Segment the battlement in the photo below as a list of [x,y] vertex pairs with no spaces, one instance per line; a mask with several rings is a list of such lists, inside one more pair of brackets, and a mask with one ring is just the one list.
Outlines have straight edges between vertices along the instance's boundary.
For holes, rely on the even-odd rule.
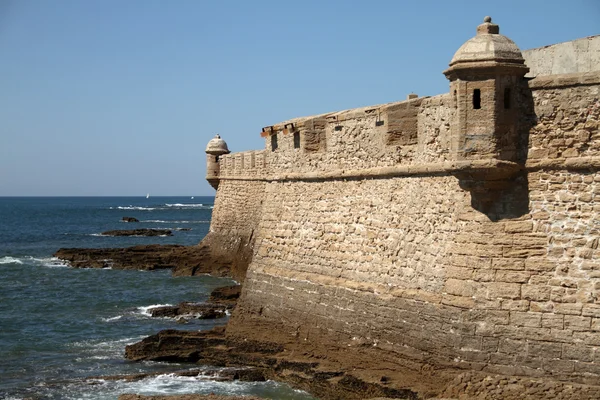
[[[263,129],[266,149],[222,155],[220,159],[221,168],[220,179],[291,180],[312,179],[345,179],[355,177],[398,176],[432,174],[451,174],[461,170],[480,169],[487,165],[495,167],[504,163],[460,160],[452,155],[452,122],[456,115],[456,104],[450,93],[431,97],[417,97],[402,101],[291,119]],[[569,164],[572,168],[577,158],[588,161],[578,163],[583,167],[595,157],[600,156],[600,138],[592,137],[588,124],[563,123],[563,135],[571,138],[569,142],[549,139],[544,127],[536,126],[532,118],[550,125],[549,119],[560,115],[568,121],[574,121],[577,117],[571,114],[565,104],[578,104],[586,93],[594,93],[600,83],[600,72],[542,76],[529,80],[517,95],[523,114],[519,122],[525,130],[521,168],[536,168],[540,165],[557,168]],[[590,106],[586,102],[585,109],[593,115],[596,105]]]
[[[584,89],[572,89],[597,85],[600,72],[597,61],[600,53],[600,35],[521,52],[511,39],[499,34],[499,27],[487,18],[477,29],[477,35],[463,44],[451,60],[449,69],[444,72],[450,81],[450,93],[429,97],[420,97],[411,93],[407,100],[292,119],[261,128],[261,136],[265,138],[265,150],[231,154],[210,155],[207,177],[216,188],[219,179],[250,179],[267,180],[344,178],[350,176],[376,176],[380,173],[404,175],[409,171],[431,171],[451,173],[455,170],[481,169],[481,165],[507,165],[507,176],[517,169],[527,168],[530,160],[539,160],[547,155],[551,159],[544,164],[560,163],[562,152],[571,156],[596,157],[595,137],[586,139],[580,128],[564,124],[567,133],[576,128],[580,131],[566,146],[578,148],[567,150],[560,140],[550,143],[541,138],[545,149],[538,147],[536,119],[550,113],[559,117],[574,104],[578,104]],[[549,97],[557,100],[558,104],[549,105]],[[550,152],[555,147],[559,153]]]
[[259,179],[265,175],[266,171],[266,162],[265,151],[261,150],[248,151],[228,154],[221,157],[220,161],[221,165],[220,176],[221,179],[239,179],[246,178]]
[[443,111],[445,96],[438,96],[432,100],[428,98],[414,98],[404,101],[347,110],[285,121],[268,128],[266,136],[263,128],[263,134],[266,138],[265,149],[268,153],[270,171],[275,174],[323,172],[340,169],[355,169],[388,166],[400,163],[408,164],[428,152],[436,152],[422,143],[419,150],[418,130],[419,114],[432,105]]

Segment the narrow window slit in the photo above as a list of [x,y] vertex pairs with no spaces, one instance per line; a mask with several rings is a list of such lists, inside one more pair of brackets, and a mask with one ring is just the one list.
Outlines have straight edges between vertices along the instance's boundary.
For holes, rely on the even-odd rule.
[[505,88],[504,91],[504,109],[510,109],[511,107],[511,89],[509,88]]
[[278,148],[278,145],[277,136],[278,135],[275,134],[271,135],[271,150],[274,151]]
[[481,94],[480,89],[474,89],[473,94],[473,108],[476,109],[480,109],[481,107]]

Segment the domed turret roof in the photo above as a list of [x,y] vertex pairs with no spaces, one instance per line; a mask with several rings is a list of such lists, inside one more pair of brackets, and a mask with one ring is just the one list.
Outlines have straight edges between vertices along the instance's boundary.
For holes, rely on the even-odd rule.
[[226,143],[218,134],[208,142],[205,152],[209,154],[217,155],[226,154],[230,152]]
[[455,54],[449,65],[453,67],[463,63],[496,62],[514,64],[524,64],[524,59],[520,50],[516,44],[506,36],[499,34],[499,26],[492,23],[491,17],[485,17],[484,23],[478,26],[476,36],[464,43]]

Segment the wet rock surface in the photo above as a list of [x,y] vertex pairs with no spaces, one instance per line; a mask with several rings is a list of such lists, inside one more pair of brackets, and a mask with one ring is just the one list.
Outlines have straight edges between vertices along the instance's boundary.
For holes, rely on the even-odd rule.
[[317,359],[307,359],[302,352],[296,356],[282,345],[265,341],[261,342],[226,337],[225,327],[218,327],[211,330],[199,332],[172,330],[164,330],[137,343],[126,347],[126,358],[133,361],[150,361],[186,362],[223,367],[240,366],[250,366],[255,368],[250,375],[255,377],[250,380],[258,378],[271,379],[287,382],[294,386],[308,391],[321,398],[328,399],[364,399],[378,396],[405,399],[417,399],[417,393],[408,389],[388,387],[385,383],[369,382],[346,371],[333,368]]
[[134,222],[139,222],[139,220],[137,218],[133,217],[125,217],[127,216],[121,218],[123,219],[120,219],[124,222],[131,222],[136,223]]
[[235,304],[239,298],[241,293],[242,285],[233,285],[231,286],[220,287],[213,290],[210,295],[209,301],[224,304]]
[[102,232],[102,235],[107,236],[144,236],[148,237],[163,236],[172,236],[172,231],[167,229],[158,229],[140,228],[142,229],[122,230],[113,230]]
[[241,291],[241,285],[234,285],[232,286],[220,287],[213,290],[210,295],[209,302],[202,303],[192,302],[183,302],[175,306],[161,306],[150,309],[149,312],[152,317],[165,318],[177,318],[179,323],[185,323],[191,319],[217,319],[226,317],[234,308]]
[[188,395],[171,395],[149,396],[140,395],[132,394],[123,394],[118,397],[118,400],[263,400],[259,398],[252,396],[228,396],[209,394],[211,395],[198,395],[194,394]]
[[172,269],[174,275],[183,275],[188,276],[208,273],[215,276],[230,276],[231,268],[231,263],[215,259],[209,249],[205,246],[160,245],[154,244],[150,245],[142,245],[124,248],[61,248],[53,256],[67,262],[71,266],[77,268],[103,268],[126,269],[147,270]]
[[224,318],[227,314],[227,312],[233,308],[233,304],[226,305],[214,303],[199,303],[183,302],[176,306],[163,306],[150,309],[150,313],[152,317],[195,319],[213,319]]

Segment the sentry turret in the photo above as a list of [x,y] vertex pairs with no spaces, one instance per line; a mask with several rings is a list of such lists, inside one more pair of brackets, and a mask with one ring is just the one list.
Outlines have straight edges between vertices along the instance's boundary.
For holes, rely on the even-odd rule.
[[524,75],[530,70],[525,64],[521,51],[512,40],[499,33],[499,26],[493,23],[491,17],[485,17],[483,23],[477,27],[477,34],[462,45],[455,54],[444,74],[450,81],[450,89],[456,111],[452,127],[452,140],[451,147],[455,160],[477,160],[494,159],[508,161],[517,161],[518,131],[517,126],[519,113],[518,94]]
[[229,154],[230,152],[225,141],[217,134],[214,138],[209,141],[205,151],[207,155],[207,167],[206,178],[209,183],[215,190],[218,188],[220,177],[220,158],[222,155]]

